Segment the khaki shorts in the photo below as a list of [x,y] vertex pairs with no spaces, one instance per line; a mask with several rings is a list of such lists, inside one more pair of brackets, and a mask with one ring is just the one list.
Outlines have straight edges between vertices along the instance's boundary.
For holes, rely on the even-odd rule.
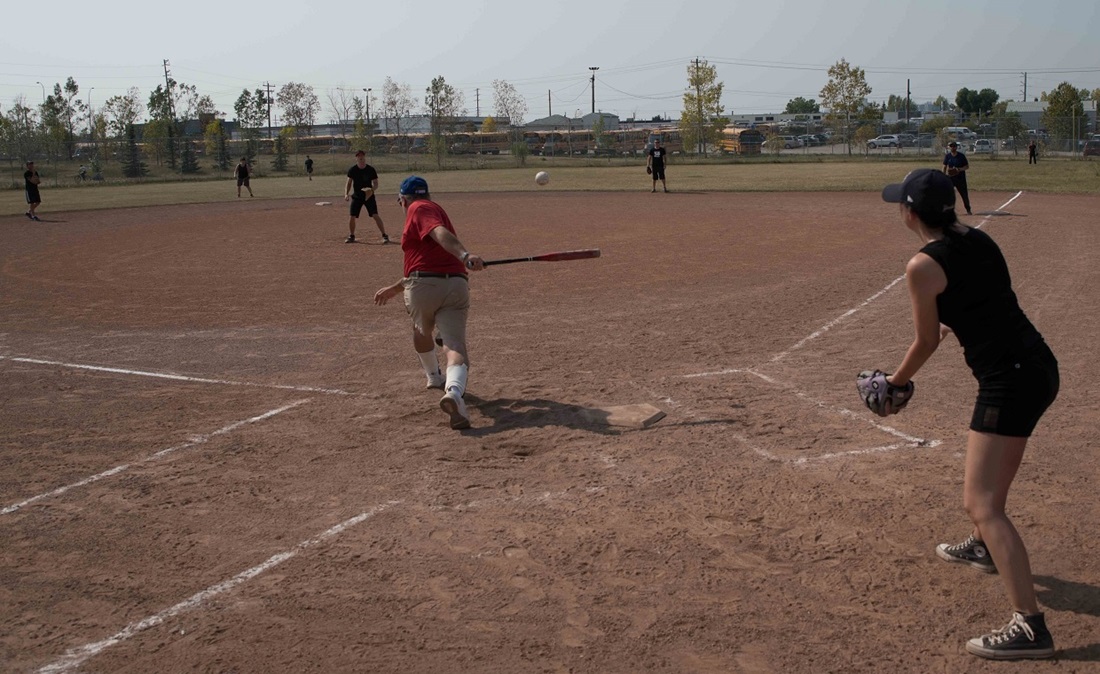
[[469,307],[469,288],[467,279],[459,277],[450,278],[405,278],[403,282],[405,307],[411,318],[415,329],[422,335],[433,336],[433,330],[438,330],[439,337],[446,347],[466,353],[466,329]]

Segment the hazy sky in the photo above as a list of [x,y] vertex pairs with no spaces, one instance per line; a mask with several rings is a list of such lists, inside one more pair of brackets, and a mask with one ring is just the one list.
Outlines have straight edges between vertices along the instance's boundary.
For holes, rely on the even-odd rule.
[[80,87],[80,98],[96,106],[136,85],[145,103],[151,90],[164,82],[164,59],[176,81],[197,86],[232,120],[236,96],[269,82],[276,88],[292,80],[312,85],[323,105],[322,122],[331,118],[326,92],[341,87],[357,92],[371,87],[372,109],[378,110],[385,77],[410,85],[419,100],[433,77],[441,76],[464,94],[468,113],[493,114],[492,81],[499,79],[512,83],[528,100],[527,121],[553,112],[572,115],[591,111],[590,67],[596,66],[595,108],[624,117],[679,116],[689,61],[698,57],[717,67],[726,113],[780,112],[792,97],[818,98],[830,66],[842,58],[865,70],[874,101],[905,94],[907,78],[916,103],[954,95],[959,88],[993,88],[1004,99],[1022,100],[1025,71],[1030,99],[1066,80],[1080,88],[1100,88],[1100,4],[1095,0],[994,0],[895,2],[860,0],[731,2],[727,0],[577,2],[502,0],[313,3],[269,2],[186,3],[57,1],[9,3],[2,13],[6,29],[0,47],[0,112],[22,95],[29,104],[41,103],[43,93],[72,75]]

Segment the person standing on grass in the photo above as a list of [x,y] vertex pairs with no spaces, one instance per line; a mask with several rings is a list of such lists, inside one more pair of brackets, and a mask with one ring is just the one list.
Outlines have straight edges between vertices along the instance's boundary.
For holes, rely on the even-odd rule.
[[307,154],[304,164],[305,164],[305,169],[310,181],[312,181],[313,166],[314,162]]
[[376,198],[376,192],[378,185],[378,174],[372,166],[366,163],[364,150],[359,150],[355,153],[356,163],[348,170],[344,198],[346,202],[350,201],[349,218],[349,235],[344,243],[356,243],[355,233],[357,220],[364,206],[368,215],[373,218],[382,236],[382,243],[387,245],[390,241],[379,213]]
[[1028,151],[1028,164],[1037,164],[1037,145],[1035,140],[1031,139],[1027,147]]
[[25,184],[25,195],[29,210],[24,214],[30,219],[36,221],[40,220],[36,213],[37,208],[41,202],[39,187],[41,180],[33,161],[28,161],[26,164],[26,170],[24,174]]
[[962,504],[973,525],[971,534],[959,544],[939,544],[934,550],[940,559],[1001,575],[1013,614],[1007,626],[968,641],[965,649],[973,655],[994,660],[1051,658],[1055,652],[1053,639],[1038,605],[1029,558],[1023,540],[1005,511],[1008,493],[1022,461],[1026,445],[1042,415],[1058,395],[1060,384],[1058,362],[1043,338],[1019,306],[1003,254],[988,233],[960,224],[955,213],[955,186],[941,171],[921,168],[908,174],[902,183],[887,185],[881,194],[884,201],[898,204],[902,223],[922,241],[922,249],[907,262],[906,275],[916,335],[900,365],[885,381],[896,386],[906,386],[949,334],[954,333],[963,347],[964,359],[978,382],[978,391],[967,438]]
[[241,186],[245,187],[248,191],[250,197],[254,196],[250,187],[250,168],[248,165],[247,157],[243,157],[235,168],[234,173],[237,183],[237,197],[241,197]]
[[[482,271],[485,267],[481,257],[471,254],[458,238],[446,212],[431,199],[426,181],[418,176],[410,176],[400,185],[399,202],[406,211],[406,219],[401,240],[404,257],[403,277],[393,284],[378,290],[373,299],[379,306],[403,292],[405,307],[413,322],[413,344],[427,379],[427,388],[445,389],[439,404],[441,410],[449,416],[450,427],[455,430],[470,428],[470,419],[463,398],[467,386],[469,357],[467,351],[466,329],[470,303],[468,271]],[[438,333],[446,368],[442,373],[433,332]]]

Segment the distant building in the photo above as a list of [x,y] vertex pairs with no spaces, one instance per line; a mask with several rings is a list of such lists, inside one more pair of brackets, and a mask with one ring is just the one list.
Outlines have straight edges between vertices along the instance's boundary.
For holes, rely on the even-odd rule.
[[620,120],[618,116],[613,114],[598,112],[584,115],[580,117],[571,118],[563,115],[553,115],[525,123],[524,128],[532,131],[572,129],[580,130],[587,129],[592,129],[597,119],[603,119],[604,131],[610,131],[620,129]]
[[[1037,129],[1043,127],[1043,119],[1047,106],[1047,101],[1007,101],[1006,112],[1019,114],[1022,122],[1028,129]],[[1089,120],[1086,129],[1097,130],[1097,100],[1088,100],[1083,102],[1085,117]]]

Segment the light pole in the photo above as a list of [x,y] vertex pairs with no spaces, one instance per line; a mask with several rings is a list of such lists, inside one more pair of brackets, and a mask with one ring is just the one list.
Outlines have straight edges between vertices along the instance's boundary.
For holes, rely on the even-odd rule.
[[45,86],[40,82],[36,82],[36,84],[39,84],[42,89],[42,99],[44,105],[46,101]]
[[600,67],[589,67],[589,70],[592,71],[591,80],[591,90],[592,88],[591,97],[592,113],[595,114],[595,92],[594,88],[595,84],[595,73]]
[[368,153],[372,155],[372,133],[370,117],[370,93],[373,88],[364,88],[365,96],[366,120],[366,130],[368,138]]

